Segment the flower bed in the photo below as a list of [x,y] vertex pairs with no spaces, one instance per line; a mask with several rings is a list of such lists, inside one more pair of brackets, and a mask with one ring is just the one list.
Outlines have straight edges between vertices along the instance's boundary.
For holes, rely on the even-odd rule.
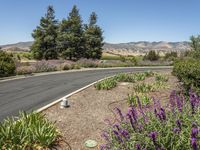
[[[199,140],[200,136],[199,131],[200,117],[199,119],[200,111],[200,97],[190,90],[189,95],[189,101],[187,101],[187,97],[185,97],[181,94],[177,94],[177,92],[173,91],[170,96],[170,103],[169,107],[165,108],[161,105],[159,100],[154,100],[154,104],[152,108],[148,109],[142,106],[139,98],[137,98],[139,108],[131,106],[126,114],[123,114],[119,108],[116,108],[117,118],[117,122],[113,123],[109,123],[107,130],[102,133],[102,136],[105,140],[105,144],[101,145],[101,150],[116,150],[121,149],[130,150],[134,149],[141,150],[147,150],[151,149],[162,150],[190,150],[188,149],[198,150],[200,147],[200,142]],[[149,111],[153,109],[155,111]]]

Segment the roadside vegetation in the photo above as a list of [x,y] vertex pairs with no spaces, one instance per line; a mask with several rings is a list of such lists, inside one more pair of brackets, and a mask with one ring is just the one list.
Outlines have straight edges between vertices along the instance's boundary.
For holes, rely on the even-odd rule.
[[137,97],[135,98],[138,106],[136,109],[133,105],[130,105],[127,113],[123,114],[121,110],[118,107],[116,115],[117,115],[118,121],[113,124],[109,125],[107,130],[102,133],[102,136],[105,140],[105,144],[101,145],[101,150],[118,149],[135,149],[139,150],[148,149],[166,149],[187,150],[191,149],[196,150],[200,148],[199,136],[199,114],[200,116],[199,101],[200,97],[195,94],[194,92],[190,91],[190,98],[184,97],[175,91],[173,91],[170,97],[170,105],[168,109],[162,106],[160,101],[154,99],[154,103],[151,109],[155,111],[146,111],[142,106],[141,98]]
[[33,112],[28,114],[23,112],[21,112],[18,120],[14,119],[15,118],[6,119],[2,122],[0,124],[0,149],[3,150],[24,150],[35,149],[35,150],[51,148],[57,144],[58,140],[60,134],[54,125],[54,123],[52,123],[46,119],[44,115],[37,113]]
[[[177,57],[177,53],[173,52],[167,54],[164,58],[175,61],[174,64],[173,73],[179,80],[181,82],[180,87],[180,91],[172,91],[165,106],[162,101],[158,100],[154,97],[149,97],[148,93],[161,88],[166,88],[168,80],[169,80],[167,76],[163,76],[159,74],[155,74],[155,83],[148,84],[144,83],[139,83],[134,86],[134,94],[129,95],[128,99],[129,105],[129,110],[124,114],[121,109],[117,108],[116,114],[118,119],[114,123],[110,123],[106,130],[103,132],[102,136],[105,140],[105,144],[101,146],[101,150],[118,149],[135,149],[139,150],[150,149],[170,149],[182,150],[191,149],[196,150],[200,149],[200,144],[199,137],[200,139],[199,124],[200,120],[198,116],[200,115],[199,107],[200,99],[199,92],[200,94],[200,80],[199,76],[200,72],[200,64],[199,60],[200,52],[200,36],[195,37],[191,36],[191,51],[186,52],[186,54],[180,58]],[[152,52],[148,57],[153,57],[150,59],[157,59],[156,53]]]

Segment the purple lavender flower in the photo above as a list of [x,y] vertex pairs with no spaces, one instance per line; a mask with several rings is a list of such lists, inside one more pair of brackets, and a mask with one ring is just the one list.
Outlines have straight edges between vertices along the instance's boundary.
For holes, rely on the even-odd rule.
[[116,127],[119,132],[120,128],[118,124],[114,124],[113,126],[115,129]]
[[198,134],[199,130],[198,132],[198,128],[192,128],[191,134],[191,138],[196,138]]
[[150,132],[149,136],[152,140],[155,145],[156,142],[157,132],[153,131],[151,132]]
[[174,128],[173,131],[175,133],[180,133],[180,128]]
[[118,140],[119,142],[120,143],[124,142],[123,141],[119,134],[116,130],[113,130],[113,132]]
[[131,115],[128,113],[127,115],[133,129],[135,129],[134,124],[134,122]]
[[135,108],[133,107],[131,107],[130,111],[135,122],[137,122],[137,112]]
[[166,114],[164,109],[162,108],[161,107],[159,113],[157,113],[157,117],[158,116],[160,120],[166,120]]
[[177,120],[176,123],[179,129],[181,129],[181,121],[179,120]]
[[174,109],[175,105],[175,101],[174,97],[176,96],[176,92],[177,91],[173,90],[170,95],[170,104],[173,109]]
[[181,112],[182,112],[183,105],[181,101],[179,96],[176,96],[177,107],[180,113]]
[[127,130],[123,129],[121,129],[120,132],[121,135],[127,140],[130,138],[129,133]]
[[121,121],[125,120],[124,119],[124,117],[120,109],[116,107],[117,108],[115,108],[117,112],[120,117]]
[[110,140],[108,132],[104,131],[101,135],[101,137],[105,139],[105,140],[109,142]]
[[136,144],[136,150],[141,150],[141,145],[140,144]]
[[191,138],[191,143],[193,150],[197,150],[198,149],[197,140],[196,138]]

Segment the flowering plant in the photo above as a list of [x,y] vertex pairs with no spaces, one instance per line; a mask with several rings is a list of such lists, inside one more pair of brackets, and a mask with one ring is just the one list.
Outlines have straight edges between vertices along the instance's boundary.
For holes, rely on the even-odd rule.
[[138,108],[130,106],[127,113],[123,114],[119,108],[116,109],[117,116],[117,121],[113,124],[109,122],[109,126],[107,130],[102,133],[102,136],[105,140],[105,144],[101,145],[101,150],[110,150],[108,149],[117,150],[132,150],[134,149],[141,150],[187,150],[191,149],[196,150],[200,149],[200,140],[199,142],[200,135],[199,131],[200,119],[199,117],[200,113],[200,97],[190,90],[189,95],[189,101],[186,101],[186,97],[181,94],[177,94],[177,92],[173,91],[170,96],[169,105],[165,109],[160,103],[160,101],[154,99],[154,105],[150,108],[146,108],[142,106],[139,98],[137,98],[138,102]]

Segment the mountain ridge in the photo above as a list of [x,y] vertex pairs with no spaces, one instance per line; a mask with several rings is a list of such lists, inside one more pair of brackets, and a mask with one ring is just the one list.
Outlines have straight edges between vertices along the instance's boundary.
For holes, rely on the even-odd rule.
[[[189,42],[185,41],[177,42],[157,41],[152,42],[146,41],[139,41],[135,42],[119,43],[107,43],[106,41],[103,47],[103,50],[106,52],[119,53],[124,53],[122,52],[129,53],[145,53],[150,50],[154,50],[163,52],[174,51],[180,52],[185,51],[190,49],[190,47]],[[2,47],[2,50],[9,51],[30,51],[30,47],[33,43],[33,41],[29,41],[25,42],[20,42],[12,44],[2,45],[0,47]]]

